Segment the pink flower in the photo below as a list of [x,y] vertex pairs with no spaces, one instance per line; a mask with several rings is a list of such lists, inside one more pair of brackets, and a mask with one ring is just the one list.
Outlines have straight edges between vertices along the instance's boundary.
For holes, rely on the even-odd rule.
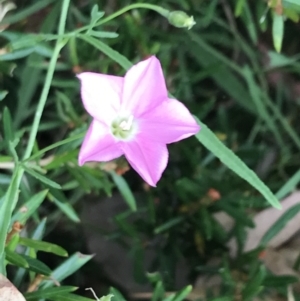
[[81,81],[81,94],[84,106],[93,119],[82,144],[79,155],[79,166],[89,161],[110,161],[124,154],[130,164],[149,185],[155,186],[166,167],[168,160],[167,144],[181,140],[197,133],[201,129],[186,107],[177,100],[168,98],[168,94],[160,62],[154,56],[137,64],[130,68],[124,77],[87,72],[77,75]]

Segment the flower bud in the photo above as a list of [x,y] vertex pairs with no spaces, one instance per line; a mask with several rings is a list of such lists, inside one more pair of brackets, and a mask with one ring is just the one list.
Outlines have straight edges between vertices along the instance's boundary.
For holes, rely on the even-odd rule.
[[168,18],[169,23],[174,26],[180,28],[186,28],[191,29],[196,23],[194,20],[193,16],[188,16],[185,12],[181,11],[174,11],[169,13]]

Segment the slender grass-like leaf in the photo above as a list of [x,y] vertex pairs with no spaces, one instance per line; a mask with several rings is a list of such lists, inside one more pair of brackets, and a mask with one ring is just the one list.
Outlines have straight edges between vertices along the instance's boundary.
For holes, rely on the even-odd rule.
[[22,20],[26,18],[31,15],[47,6],[51,3],[55,1],[56,0],[38,0],[40,1],[33,2],[33,4],[25,9],[21,10],[21,11],[14,14],[3,19],[1,23],[0,21],[0,24],[13,24]]
[[12,217],[12,219],[11,223],[18,221],[22,224],[25,224],[28,218],[32,216],[33,213],[37,210],[44,200],[48,192],[48,190],[44,190],[32,196],[26,203],[22,205],[22,207],[17,210]]
[[[92,259],[93,255],[85,255],[78,252],[77,252],[65,261],[54,270],[53,269],[52,276],[53,278],[60,282],[66,278],[71,275],[79,269],[86,263],[90,260]],[[54,285],[53,281],[47,281],[49,280],[42,282],[41,287],[43,289],[48,287],[55,286]]]
[[29,239],[31,238],[20,237],[19,242],[19,244],[28,247],[35,249],[37,251],[42,251],[52,253],[61,256],[67,256],[68,254],[66,250],[59,246],[58,245],[47,242],[46,242],[39,240]]
[[128,205],[132,211],[136,211],[137,207],[136,206],[136,201],[134,196],[129,186],[123,177],[117,174],[113,171],[110,172],[110,173],[114,182],[119,190],[125,201]]
[[39,260],[26,255],[20,254],[27,262],[29,266],[28,268],[29,270],[43,275],[50,276],[52,272],[50,268],[42,262]]
[[24,165],[24,168],[26,172],[38,180],[47,185],[53,188],[57,189],[61,189],[61,186],[57,183],[44,176],[30,168]]
[[279,15],[276,13],[274,13],[273,16],[273,22],[272,31],[273,41],[274,47],[277,52],[281,52],[282,45],[284,32],[284,17],[283,15]]
[[260,242],[260,244],[265,245],[281,231],[291,219],[295,217],[300,211],[300,204],[296,204],[290,208],[271,226],[269,230],[265,233]]
[[6,276],[6,271],[4,263],[5,263],[5,249],[6,239],[10,224],[12,212],[14,208],[18,198],[18,179],[17,175],[19,170],[19,167],[17,167],[12,177],[11,183],[9,186],[4,198],[4,202],[1,202],[0,213],[0,273]]
[[258,177],[252,170],[248,168],[244,162],[239,158],[217,138],[210,129],[196,118],[197,121],[201,127],[201,131],[197,134],[196,133],[196,138],[209,150],[217,157],[221,160],[220,161],[255,188],[263,195],[270,204],[276,208],[282,208],[278,200],[275,196],[270,190]]
[[279,191],[275,194],[278,199],[282,199],[283,198],[293,191],[296,187],[300,181],[300,170],[298,170],[285,184],[281,187]]
[[92,45],[99,50],[109,57],[114,61],[115,61],[119,64],[126,70],[128,70],[132,65],[132,64],[126,57],[122,55],[118,52],[113,49],[109,46],[99,40],[87,35],[84,35],[80,34],[79,37],[80,38],[88,43]]
[[5,259],[12,264],[17,266],[20,267],[24,268],[28,268],[29,266],[28,262],[22,256],[17,253],[6,248],[5,251],[6,256]]
[[69,286],[59,286],[61,287],[56,287],[48,288],[41,290],[40,290],[33,292],[25,293],[24,296],[26,299],[28,301],[40,299],[47,299],[57,295],[66,294],[74,291],[77,290],[77,287]]

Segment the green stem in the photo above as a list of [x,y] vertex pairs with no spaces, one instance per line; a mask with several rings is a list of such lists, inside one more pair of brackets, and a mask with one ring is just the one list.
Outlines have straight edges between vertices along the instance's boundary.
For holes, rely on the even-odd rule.
[[[161,7],[157,5],[154,5],[146,3],[136,3],[127,6],[112,14],[107,17],[102,19],[94,25],[96,26],[94,27],[101,25],[110,21],[128,11],[134,9],[143,8],[155,11],[161,15],[167,18],[170,12],[168,10]],[[75,33],[79,33],[81,32],[89,29],[89,25],[87,25],[75,31]]]
[[[58,32],[61,35],[56,42],[55,48],[49,64],[44,86],[40,97],[29,138],[27,146],[24,155],[24,159],[29,158],[33,149],[41,118],[46,102],[50,88],[55,69],[55,66],[59,56],[60,50],[62,49],[66,42],[62,36],[64,35],[66,21],[70,0],[63,0]],[[6,276],[5,259],[5,247],[6,237],[10,226],[12,213],[17,203],[20,183],[25,170],[18,164],[15,169],[11,184],[9,186],[4,199],[1,203],[0,212],[0,273]]]
[[[49,92],[56,64],[61,50],[64,46],[66,42],[62,36],[57,40],[53,54],[50,61],[46,77],[45,82],[39,102],[37,108],[34,118],[32,129],[31,129],[27,146],[23,159],[29,158],[31,154],[33,149],[41,118],[47,99]],[[64,0],[62,7],[60,19],[58,29],[58,33],[60,36],[64,35],[65,28],[67,16],[70,0]]]

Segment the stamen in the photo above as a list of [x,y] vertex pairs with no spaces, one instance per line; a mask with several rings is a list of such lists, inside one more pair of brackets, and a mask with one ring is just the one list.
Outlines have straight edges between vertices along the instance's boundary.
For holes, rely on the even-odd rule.
[[133,115],[130,115],[128,119],[129,120],[124,120],[119,124],[121,125],[119,125],[121,129],[125,131],[129,131],[131,129],[134,117],[133,119]]

